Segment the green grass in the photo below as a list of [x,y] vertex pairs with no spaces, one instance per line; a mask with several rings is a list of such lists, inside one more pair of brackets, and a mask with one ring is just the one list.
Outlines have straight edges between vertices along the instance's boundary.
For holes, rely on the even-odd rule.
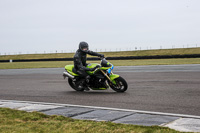
[[3,108],[0,108],[0,132],[7,133],[12,133],[10,132],[17,133],[48,133],[46,132],[53,133],[64,133],[62,132],[71,133],[179,133],[179,132],[168,128],[155,126],[148,127],[142,126],[137,126],[125,124],[117,124],[110,122],[98,122],[86,120],[76,120],[74,119],[61,116],[51,116],[45,115],[41,113],[35,112],[30,113],[30,112],[21,111]]
[[[113,52],[100,52],[102,53],[107,57],[131,56],[145,56],[162,55],[177,55],[194,54],[200,54],[200,48],[183,48],[179,49],[171,49],[153,50],[145,50],[131,51]],[[58,53],[54,54],[35,54],[17,55],[0,55],[0,60],[7,60],[14,59],[12,60],[19,59],[41,59],[58,58],[72,58],[74,55],[74,53]]]
[[20,55],[2,55],[0,56],[0,60],[7,60],[14,59],[12,60],[21,59],[42,59],[57,58],[72,58],[74,54],[75,53],[58,53],[56,54],[26,54],[22,55],[24,54]]
[[[200,58],[183,58],[179,59],[154,59],[136,60],[111,60],[110,62],[115,66],[131,66],[148,65],[170,65],[187,64],[200,64]],[[52,62],[22,62],[4,63],[0,63],[0,69],[14,69],[31,68],[64,68],[65,65],[73,64],[73,62],[71,61],[54,61],[56,62],[50,61]],[[87,63],[100,63],[100,61],[87,61]]]
[[[144,56],[163,55],[176,55],[195,54],[200,54],[200,48],[183,48],[181,49],[172,49],[152,50],[132,51],[112,52],[105,52],[103,53],[106,57],[133,56]],[[184,59],[157,59],[137,60],[113,60],[109,62],[113,63],[116,66],[127,66],[146,65],[167,65],[186,64],[200,64],[200,58],[186,58]],[[54,68],[63,67],[68,64],[73,64],[73,62],[71,61],[52,61],[50,62],[22,62],[4,63],[0,63],[0,69],[11,69],[30,68]],[[12,55],[0,56],[0,60],[19,59],[39,59],[58,58],[72,58],[74,54],[75,53],[59,53],[55,54],[38,54],[18,55]],[[96,62],[98,63],[100,61],[87,61],[90,62]]]

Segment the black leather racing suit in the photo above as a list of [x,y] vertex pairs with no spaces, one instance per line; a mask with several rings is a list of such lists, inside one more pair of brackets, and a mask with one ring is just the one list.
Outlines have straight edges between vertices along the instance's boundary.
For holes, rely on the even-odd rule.
[[78,49],[75,54],[74,57],[74,67],[73,71],[78,74],[81,75],[79,76],[83,78],[89,75],[85,72],[88,71],[92,71],[92,69],[90,68],[85,67],[87,66],[86,62],[87,58],[87,54],[95,56],[103,56],[103,55],[89,50],[86,52],[84,52],[79,49]]

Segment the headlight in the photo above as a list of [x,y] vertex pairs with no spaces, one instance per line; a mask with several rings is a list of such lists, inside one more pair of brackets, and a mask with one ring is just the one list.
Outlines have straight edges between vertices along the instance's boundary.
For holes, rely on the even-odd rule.
[[111,68],[107,70],[108,74],[112,73],[111,72]]

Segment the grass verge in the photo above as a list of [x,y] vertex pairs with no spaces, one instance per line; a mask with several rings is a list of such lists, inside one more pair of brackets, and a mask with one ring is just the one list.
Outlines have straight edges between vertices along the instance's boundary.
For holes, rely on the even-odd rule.
[[[148,65],[170,65],[187,64],[200,64],[200,58],[183,58],[179,59],[154,59],[136,60],[111,60],[110,62],[115,66],[131,66]],[[73,61],[54,61],[56,62],[51,61],[49,62],[22,62],[4,63],[0,63],[0,69],[15,69],[32,68],[59,68],[63,67],[64,69],[64,66],[69,64],[73,64]],[[87,61],[87,63],[100,63],[100,61]]]
[[135,133],[179,133],[179,132],[168,128],[156,126],[147,127],[143,126],[139,126],[123,124],[117,124],[110,122],[98,122],[86,120],[76,120],[74,119],[61,116],[50,116],[37,112],[31,112],[33,113],[23,111],[15,110],[4,108],[0,108],[0,132],[7,133],[11,132],[30,133],[40,132],[41,133],[45,132],[56,133],[66,132],[69,133],[103,133]]
[[[196,48],[187,48],[171,49],[167,49],[151,50],[147,50],[129,51],[111,52],[99,52],[102,53],[106,56],[104,57],[115,57],[132,56],[146,56],[163,55],[177,55],[194,54],[200,54],[200,47]],[[41,59],[58,58],[72,58],[74,55],[74,53],[57,53],[53,54],[34,54],[10,55],[0,55],[0,60],[7,60],[14,59],[12,60],[21,59]],[[88,57],[90,57],[89,55]]]

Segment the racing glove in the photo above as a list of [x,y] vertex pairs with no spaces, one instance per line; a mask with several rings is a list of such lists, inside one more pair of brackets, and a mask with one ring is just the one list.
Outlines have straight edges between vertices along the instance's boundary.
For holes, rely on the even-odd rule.
[[104,58],[104,54],[99,54],[99,57]]

